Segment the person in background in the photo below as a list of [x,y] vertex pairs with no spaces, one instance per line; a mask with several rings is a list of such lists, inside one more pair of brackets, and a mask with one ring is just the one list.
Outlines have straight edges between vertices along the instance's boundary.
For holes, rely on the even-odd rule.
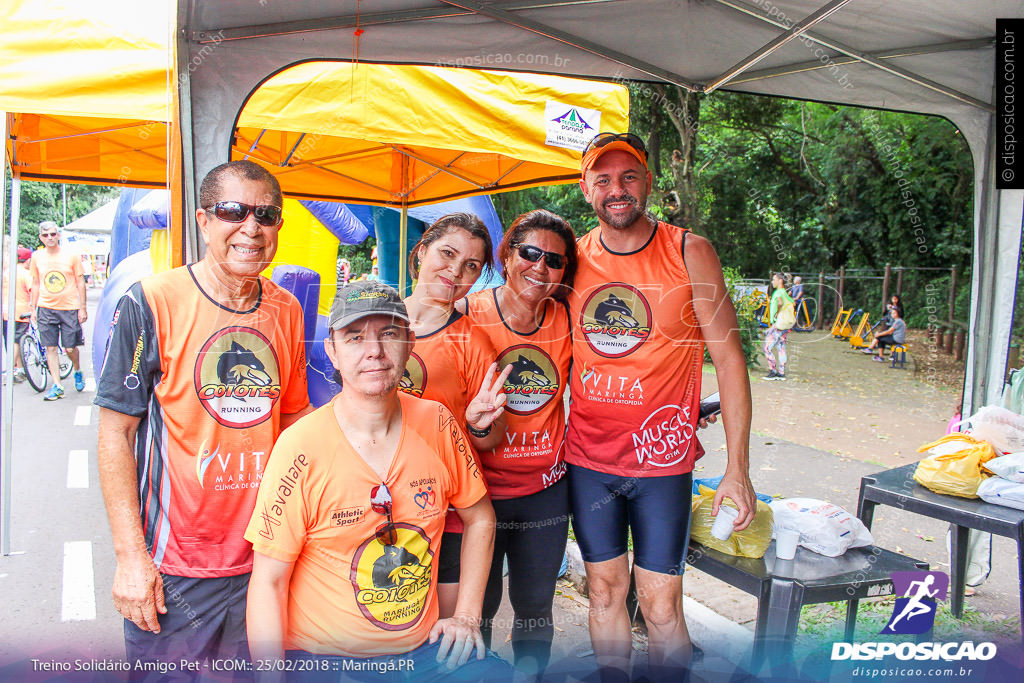
[[60,246],[60,229],[53,221],[45,221],[39,224],[39,236],[43,246],[33,254],[29,269],[32,277],[32,322],[37,325],[41,344],[46,348],[47,366],[54,384],[44,396],[44,400],[51,401],[63,398],[64,392],[59,369],[58,345],[63,346],[73,364],[75,389],[80,392],[86,387],[81,369],[79,349],[85,342],[82,326],[88,318],[87,310],[86,287],[80,259],[78,255]]
[[483,608],[483,641],[490,647],[493,620],[501,603],[503,591],[502,567],[507,557],[510,600],[514,613],[511,641],[517,668],[532,676],[541,676],[549,661],[554,627],[552,608],[556,582],[566,545],[569,519],[569,503],[564,458],[565,413],[563,395],[567,387],[572,356],[570,326],[565,300],[572,289],[578,263],[574,233],[566,220],[550,212],[538,209],[518,216],[503,237],[497,255],[504,268],[505,285],[469,296],[469,315],[486,333],[497,352],[499,366],[512,365],[513,371],[503,386],[507,397],[505,438],[495,448],[480,451],[481,464],[497,519],[495,545]]
[[[774,290],[771,297],[769,309],[769,319],[770,325],[766,332],[764,347],[764,353],[768,361],[769,373],[761,379],[770,380],[786,380],[785,370],[787,359],[786,343],[790,329],[779,329],[777,326],[779,314],[783,306],[795,303],[785,289],[785,275],[779,272],[773,274],[771,282]],[[777,349],[778,357],[777,363],[773,352]]]
[[[492,244],[488,230],[477,216],[466,213],[453,213],[442,217],[428,227],[410,254],[409,272],[417,279],[412,295],[405,300],[415,339],[399,389],[415,396],[438,401],[464,422],[472,447],[478,452],[496,447],[505,434],[505,419],[501,409],[507,397],[502,389],[511,369],[507,368],[499,374],[494,349],[486,334],[466,315],[465,301],[460,310],[455,304],[465,297],[484,269],[493,265]],[[458,594],[460,558],[464,553],[461,547],[461,522],[456,514],[448,514],[438,565],[438,593],[441,618],[452,616]]]
[[[885,363],[884,354],[886,347],[898,344],[903,344],[906,340],[906,326],[898,306],[890,306],[889,311],[891,322],[888,327],[876,334],[868,346],[862,349],[862,353],[873,354],[872,360]],[[877,347],[879,349],[878,353],[874,354]]]
[[[16,286],[15,293],[14,356],[14,369],[13,380],[15,384],[24,381],[25,375],[20,347],[20,341],[28,329],[31,312],[31,293],[32,279],[27,266],[32,254],[31,249],[18,245],[17,252]],[[5,271],[2,286],[3,330],[3,339],[5,344],[8,331],[8,279]],[[4,241],[5,247],[9,241],[6,236]],[[5,267],[7,263],[6,257],[3,262]]]
[[215,167],[202,181],[195,218],[207,249],[201,261],[149,277],[133,285],[118,303],[95,401],[100,408],[97,464],[117,561],[112,591],[114,606],[123,617],[128,659],[147,662],[248,658],[245,624],[246,592],[253,561],[252,545],[242,536],[253,512],[257,488],[279,432],[310,410],[307,392],[303,313],[295,297],[260,274],[276,256],[283,194],[275,177],[252,161],[234,161]]
[[790,297],[797,303],[804,297],[804,292],[803,290],[802,279],[799,275],[794,278],[794,283],[789,292]]

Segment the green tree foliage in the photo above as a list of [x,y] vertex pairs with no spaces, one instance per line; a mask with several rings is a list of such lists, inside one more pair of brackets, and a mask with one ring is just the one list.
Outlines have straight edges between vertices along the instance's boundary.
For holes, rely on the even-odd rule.
[[[19,235],[18,244],[34,249],[39,247],[38,226],[41,221],[50,220],[60,226],[64,225],[64,198],[62,194],[62,185],[58,183],[30,182],[21,182],[20,187]],[[67,222],[69,223],[87,214],[118,196],[120,189],[115,187],[74,184],[65,185],[67,208]],[[10,224],[5,221],[4,234],[10,234]],[[11,189],[11,181],[8,174],[7,187]]]

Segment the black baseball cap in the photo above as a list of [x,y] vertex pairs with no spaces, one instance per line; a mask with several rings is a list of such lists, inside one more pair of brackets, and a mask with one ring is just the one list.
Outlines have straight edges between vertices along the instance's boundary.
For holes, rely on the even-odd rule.
[[329,330],[340,330],[362,318],[374,315],[387,315],[409,322],[407,309],[398,292],[388,285],[379,281],[366,280],[355,282],[339,287],[332,305],[329,318]]

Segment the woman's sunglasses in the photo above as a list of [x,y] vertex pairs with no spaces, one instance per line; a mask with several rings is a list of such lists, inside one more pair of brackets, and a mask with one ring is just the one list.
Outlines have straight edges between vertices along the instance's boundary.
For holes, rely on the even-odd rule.
[[642,154],[646,161],[648,154],[647,149],[643,140],[639,137],[630,133],[624,133],[620,134],[609,132],[601,132],[590,141],[584,151],[584,156],[593,149],[603,147],[614,141],[621,141],[625,142]]
[[371,489],[371,506],[372,510],[387,517],[387,522],[383,523],[376,528],[375,535],[376,539],[384,545],[397,545],[397,529],[392,518],[393,501],[389,490],[384,483]]
[[535,246],[526,244],[517,246],[518,255],[528,262],[535,263],[543,257],[547,266],[552,269],[561,269],[565,267],[566,263],[566,257],[558,253],[545,251]]
[[254,206],[235,201],[222,201],[217,203],[212,207],[203,209],[214,215],[220,220],[230,223],[241,223],[252,213],[257,224],[266,227],[273,227],[279,225],[281,221],[282,211],[281,207],[270,205],[264,205]]

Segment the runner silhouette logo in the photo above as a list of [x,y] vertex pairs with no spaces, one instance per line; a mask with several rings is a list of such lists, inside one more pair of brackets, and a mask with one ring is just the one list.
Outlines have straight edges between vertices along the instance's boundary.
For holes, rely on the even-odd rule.
[[946,573],[938,571],[915,571],[911,572],[893,572],[891,576],[894,586],[894,594],[901,597],[897,597],[890,620],[880,633],[885,634],[923,634],[932,629],[938,601],[946,599],[949,585],[949,578]]

